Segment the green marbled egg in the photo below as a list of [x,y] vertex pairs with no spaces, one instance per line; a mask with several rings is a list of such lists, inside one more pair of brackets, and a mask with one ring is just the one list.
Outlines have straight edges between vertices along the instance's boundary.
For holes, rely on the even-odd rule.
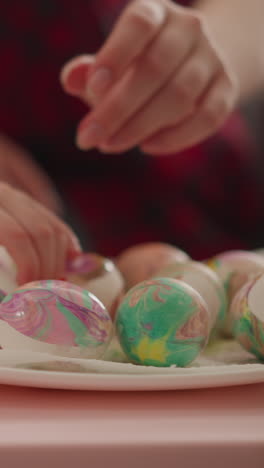
[[179,280],[168,278],[155,278],[138,284],[128,291],[118,309],[116,319],[116,331],[123,350],[132,363],[162,367],[174,365],[184,367],[191,363],[203,349],[208,341],[210,326],[210,318],[207,306],[201,295],[190,286]]
[[231,305],[230,312],[229,325],[236,340],[248,351],[256,356],[260,360],[264,361],[264,274],[262,274],[245,284],[236,294]]

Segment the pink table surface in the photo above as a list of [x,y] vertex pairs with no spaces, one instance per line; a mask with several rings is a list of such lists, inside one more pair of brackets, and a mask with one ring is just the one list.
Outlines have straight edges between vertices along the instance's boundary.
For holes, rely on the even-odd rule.
[[264,468],[264,385],[256,385],[219,389],[160,392],[112,392],[78,392],[19,388],[0,385],[0,468],[32,468],[84,468],[110,467],[139,468],[143,467],[186,468],[192,467],[237,468]]

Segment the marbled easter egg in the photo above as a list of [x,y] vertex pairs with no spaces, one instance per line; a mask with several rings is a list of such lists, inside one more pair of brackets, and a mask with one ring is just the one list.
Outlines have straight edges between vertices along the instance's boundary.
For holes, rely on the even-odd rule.
[[138,284],[127,293],[117,310],[116,323],[116,330],[122,349],[132,363],[164,367],[174,365],[182,367],[186,366],[194,360],[206,345],[209,335],[210,324],[209,313],[206,303],[199,294],[192,287],[181,281],[168,278],[155,278]]
[[114,316],[118,304],[120,299],[123,295],[124,289],[124,281],[121,274],[113,262],[109,259],[94,253],[83,253],[68,262],[66,276],[67,280],[87,290],[95,295],[105,305],[111,316]]
[[[260,273],[264,272],[264,258],[253,252],[236,250],[238,251],[230,251],[222,253],[206,261],[206,263],[219,277],[223,284],[226,291],[228,303],[228,309],[237,291],[250,280]],[[222,327],[225,335],[231,336],[231,330],[229,325],[229,310],[227,310],[226,319]]]
[[238,251],[231,251],[220,254],[206,261],[206,264],[216,272],[224,286],[230,303],[237,291],[248,281],[260,273],[264,272],[264,258],[253,252],[236,250]]
[[129,289],[138,283],[150,278],[155,275],[160,269],[173,262],[179,262],[183,263],[191,259],[185,252],[178,248],[168,244],[153,242],[151,243],[144,243],[133,246],[125,250],[117,257],[116,264],[125,279],[127,291]]
[[262,274],[245,284],[236,294],[232,302],[230,310],[230,326],[233,335],[245,349],[253,354],[263,361],[264,359],[264,275]]
[[207,304],[210,315],[210,329],[224,322],[227,306],[227,300],[224,288],[219,278],[209,267],[199,262],[191,261],[192,262],[182,263],[175,262],[160,270],[156,275],[160,277],[168,277],[184,281],[186,283],[194,288],[203,298]]
[[16,289],[14,293],[5,297],[0,306],[0,316],[2,320],[0,330],[0,344],[5,348],[28,349],[56,354],[76,357],[97,358],[102,356],[112,336],[112,321],[104,305],[91,293],[68,282],[51,280],[29,283],[20,288]]
[[17,269],[15,264],[13,260],[5,248],[6,247],[0,246],[0,288],[3,293],[4,294],[8,294],[12,292],[16,289],[17,285],[16,277],[17,275]]

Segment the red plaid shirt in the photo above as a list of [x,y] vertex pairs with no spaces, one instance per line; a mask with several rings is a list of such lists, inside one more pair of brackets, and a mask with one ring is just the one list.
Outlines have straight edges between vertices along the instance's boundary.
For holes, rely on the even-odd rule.
[[58,79],[60,68],[70,57],[83,53],[93,53],[97,51],[127,0],[0,0],[0,54],[1,62],[0,85],[1,93],[0,130],[7,133],[31,150],[35,157],[51,174],[62,191],[86,224],[92,238],[92,248],[109,255],[113,255],[132,243],[155,240],[173,243],[187,250],[196,258],[205,257],[221,250],[261,245],[263,236],[263,196],[256,173],[253,153],[244,126],[238,117],[234,116],[219,135],[198,146],[179,155],[157,158],[148,157],[133,149],[130,155],[104,156],[94,152],[84,153],[77,150],[74,145],[74,135],[76,124],[85,111],[84,106],[75,99],[65,95],[60,87]]

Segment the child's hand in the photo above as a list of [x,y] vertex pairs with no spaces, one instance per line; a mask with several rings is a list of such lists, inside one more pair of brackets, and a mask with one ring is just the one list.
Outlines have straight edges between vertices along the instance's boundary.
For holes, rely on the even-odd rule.
[[80,249],[78,242],[73,232],[54,215],[44,207],[24,193],[16,190],[1,181],[0,186],[0,245],[5,246],[17,265],[18,271],[18,283],[22,284],[30,281],[42,279],[54,279],[63,277],[65,270],[65,265],[68,257],[75,255]]
[[188,9],[178,6],[167,0],[134,0],[122,14],[113,32],[92,63],[92,58],[83,56],[69,63],[61,74],[65,90],[94,104],[94,110],[81,121],[77,134],[77,141],[80,148],[85,149],[95,146],[106,152],[122,152],[138,144],[144,151],[153,154],[163,152],[174,152],[182,150],[205,139],[218,130],[234,107],[237,99],[238,91],[236,80],[210,35],[203,19],[194,9]]

